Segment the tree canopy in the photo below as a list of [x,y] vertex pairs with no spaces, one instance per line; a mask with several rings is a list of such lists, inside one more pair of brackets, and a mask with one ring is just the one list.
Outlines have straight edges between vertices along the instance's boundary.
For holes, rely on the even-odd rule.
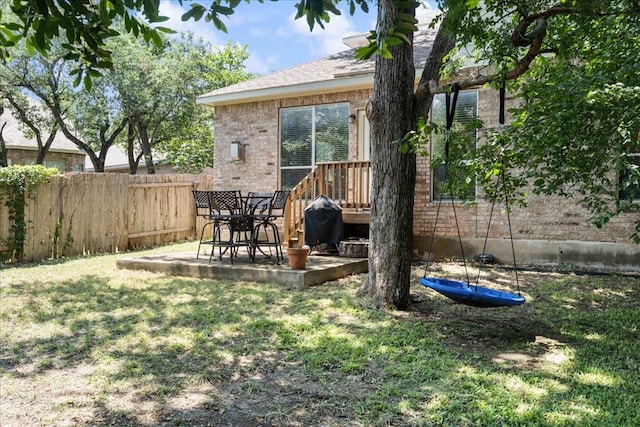
[[[475,157],[463,159],[456,164],[476,178],[459,184],[479,183],[490,197],[510,196],[525,204],[529,193],[547,195],[557,194],[574,199],[589,209],[592,223],[600,228],[614,216],[640,207],[640,53],[640,7],[633,1],[601,2],[595,1],[559,2],[520,2],[516,5],[502,1],[484,1],[481,7],[468,10],[457,28],[457,52],[469,50],[469,46],[476,46],[470,53],[476,63],[487,64],[464,78],[453,78],[461,88],[490,83],[496,87],[505,85],[520,102],[510,112],[513,120],[499,133],[486,133],[489,142],[473,153]],[[640,244],[640,219],[632,238]]]
[[[39,128],[26,121],[36,135],[52,128],[51,136],[59,127],[66,137],[87,153],[97,171],[103,171],[107,152],[116,143],[127,150],[131,173],[135,173],[139,160],[143,159],[149,173],[154,173],[153,152],[160,153],[179,170],[185,172],[197,172],[213,164],[213,143],[212,110],[194,103],[197,95],[247,78],[251,75],[245,71],[246,47],[230,45],[217,49],[189,34],[162,37],[162,48],[147,44],[132,35],[124,34],[109,40],[106,46],[114,51],[112,69],[102,75],[94,77],[91,90],[78,90],[74,85],[73,67],[64,58],[64,49],[52,39],[48,56],[28,52],[21,43],[12,48],[12,59],[0,65],[0,76],[3,82],[0,91],[9,102],[7,107],[25,119],[33,117],[35,99],[47,107]],[[43,148],[42,157],[47,153]]]

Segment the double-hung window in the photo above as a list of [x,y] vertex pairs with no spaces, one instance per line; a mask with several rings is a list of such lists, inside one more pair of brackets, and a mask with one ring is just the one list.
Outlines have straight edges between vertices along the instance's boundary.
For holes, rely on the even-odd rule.
[[[619,197],[621,200],[631,198],[636,201],[640,200],[640,184],[632,182],[628,183],[626,181],[630,179],[632,175],[629,170],[626,170],[620,174],[620,186]],[[637,168],[637,170],[640,170],[640,148],[626,155],[629,163]],[[639,133],[637,142],[640,144],[640,135]]]
[[[42,166],[49,168],[57,168],[61,174],[65,172],[65,162],[63,161],[49,161],[45,160],[42,164]],[[34,159],[27,159],[24,164],[30,165],[34,165],[36,164],[36,160]]]
[[281,168],[281,186],[283,190],[290,190],[308,174],[318,162],[343,161],[348,160],[349,122],[349,103],[344,103],[288,108],[282,109],[280,113],[280,146]]
[[[440,134],[432,136],[432,148],[431,155],[433,159],[438,159],[442,162],[432,167],[432,200],[437,200],[441,198],[450,199],[452,194],[448,188],[448,181],[455,173],[458,178],[463,179],[461,171],[456,171],[451,164],[455,160],[451,156],[464,156],[470,160],[476,147],[476,136],[475,131],[467,132],[463,131],[466,125],[476,120],[478,113],[478,90],[459,91],[456,107],[454,113],[451,134],[457,133],[457,141],[463,145],[458,144],[456,150],[450,150],[448,159],[446,153],[447,134]],[[438,94],[434,96],[432,107],[432,121],[444,127],[446,123],[446,94]],[[453,199],[471,198],[475,197],[475,185],[465,197],[461,194],[453,193]]]

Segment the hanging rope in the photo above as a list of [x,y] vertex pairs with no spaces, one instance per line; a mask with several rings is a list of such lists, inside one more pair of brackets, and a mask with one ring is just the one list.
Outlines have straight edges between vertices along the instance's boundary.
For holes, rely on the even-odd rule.
[[[520,297],[520,292],[518,270],[516,259],[512,228],[510,217],[510,202],[507,194],[505,194],[505,208],[507,213],[507,217],[511,249],[517,290]],[[503,81],[499,91],[499,130],[502,131],[505,125],[505,99],[506,91],[504,82]],[[486,250],[491,224],[496,201],[496,197],[493,197],[487,229],[483,245],[482,254],[486,254]],[[499,187],[500,181],[504,181],[504,165],[503,165],[495,187]],[[480,263],[476,280],[476,283],[479,283],[482,267],[482,263]]]
[[[445,95],[445,116],[446,121],[445,140],[445,180],[448,180],[449,153],[449,142],[451,130],[454,120],[455,113],[460,87],[458,83],[452,84],[453,100],[450,91],[447,91]],[[452,202],[452,207],[460,248],[461,255],[463,260],[466,279],[468,285],[470,282],[469,274],[468,272],[462,239],[457,217],[454,200],[453,189],[449,186],[450,197]],[[431,258],[432,250],[441,206],[444,193],[443,191],[440,194],[432,236],[427,261],[425,264],[424,278],[426,275]]]
[[[442,200],[444,192],[441,192],[438,203],[431,241],[423,278],[420,282],[425,286],[431,288],[453,300],[464,304],[479,307],[497,307],[521,305],[525,302],[525,298],[521,296],[520,291],[518,274],[510,215],[510,201],[506,194],[505,199],[510,238],[518,295],[493,289],[482,287],[477,284],[481,273],[481,265],[478,269],[478,277],[474,285],[470,284],[465,254],[453,196],[453,189],[449,185],[449,189],[454,217],[467,280],[466,284],[455,280],[431,277],[427,277],[427,272],[432,252]],[[452,86],[453,94],[453,101],[449,93],[446,94],[446,123],[445,146],[445,180],[448,179],[449,151],[449,139],[455,111],[458,95],[460,88],[457,84]],[[500,129],[504,128],[505,90],[504,83],[500,89],[500,100],[499,115]],[[493,198],[486,235],[483,247],[483,255],[486,251],[487,242],[496,201],[496,197]],[[495,186],[500,186],[500,180],[504,181],[504,164]]]

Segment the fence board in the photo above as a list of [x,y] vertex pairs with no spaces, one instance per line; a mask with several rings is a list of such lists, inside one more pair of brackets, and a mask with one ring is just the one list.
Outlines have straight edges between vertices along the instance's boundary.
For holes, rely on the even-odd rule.
[[0,203],[0,253],[5,251],[9,248],[5,245],[4,245],[2,240],[8,238],[10,234],[10,224],[8,219],[9,217],[9,210],[5,205],[3,200]]
[[60,194],[61,182],[60,177],[54,177],[50,183],[40,184],[35,191],[32,198],[27,198],[24,213],[27,226],[25,241],[23,248],[25,261],[32,261],[44,259],[49,259],[51,252],[50,241],[55,231],[56,221],[55,212],[58,212],[58,199],[54,195]]

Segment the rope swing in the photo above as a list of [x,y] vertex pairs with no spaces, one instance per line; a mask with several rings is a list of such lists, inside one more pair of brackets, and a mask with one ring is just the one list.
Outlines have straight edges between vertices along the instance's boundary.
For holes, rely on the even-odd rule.
[[[458,223],[453,194],[453,189],[449,186],[451,201],[461,254],[463,258],[466,282],[443,278],[427,277],[427,272],[431,256],[436,233],[440,210],[442,203],[443,191],[440,195],[437,208],[435,221],[424,274],[421,280],[421,284],[459,303],[477,307],[497,307],[522,305],[526,299],[520,295],[520,290],[511,223],[510,218],[509,199],[505,195],[505,202],[514,267],[516,278],[517,294],[491,289],[477,285],[480,275],[479,267],[475,285],[470,282],[462,240],[460,228]],[[449,138],[454,119],[455,110],[460,89],[457,83],[452,86],[453,100],[449,91],[445,94],[446,110],[445,155],[445,179],[448,179],[449,151]],[[504,82],[500,90],[499,122],[501,130],[504,126],[505,92]],[[492,203],[482,254],[484,255],[488,239],[496,198],[494,197]],[[503,178],[503,169],[498,179]]]

